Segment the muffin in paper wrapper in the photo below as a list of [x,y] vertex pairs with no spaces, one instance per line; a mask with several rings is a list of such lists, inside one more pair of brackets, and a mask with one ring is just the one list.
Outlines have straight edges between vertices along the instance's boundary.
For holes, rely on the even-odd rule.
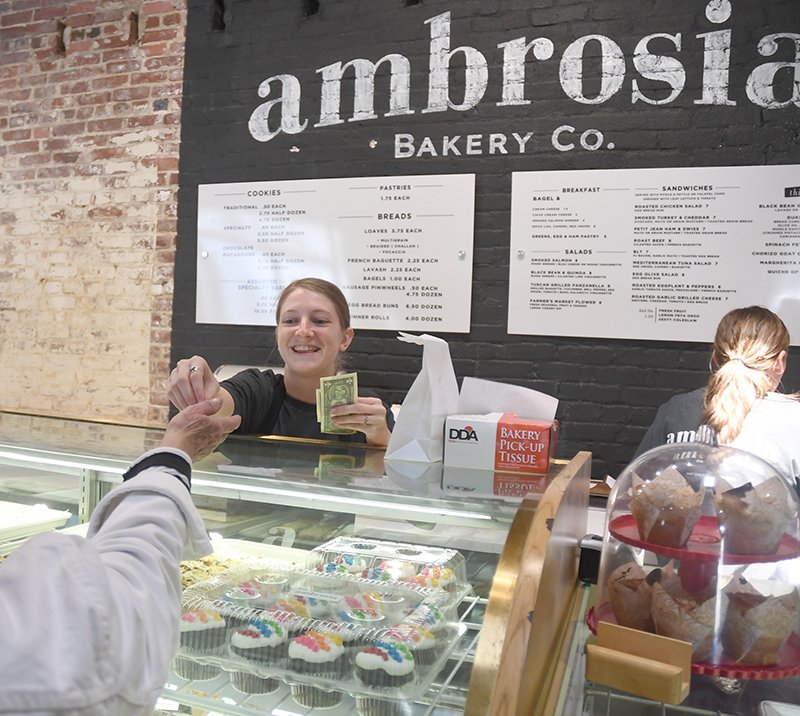
[[714,649],[717,600],[715,596],[704,600],[692,596],[683,589],[676,574],[656,569],[647,578],[652,584],[652,614],[657,634],[692,643],[692,661],[708,661],[712,656]]
[[728,551],[737,554],[772,554],[776,552],[784,533],[796,516],[796,508],[787,497],[787,491],[781,480],[777,475],[754,486],[749,482],[735,488],[731,486],[724,480],[720,478],[714,498],[714,502]]
[[635,473],[632,477],[632,495],[630,509],[635,518],[641,539],[649,543],[672,547],[681,547],[685,545],[700,515],[704,495],[702,491],[695,492],[680,472],[671,466],[648,482]]
[[796,589],[778,596],[763,594],[741,575],[735,575],[731,581],[723,590],[728,602],[722,634],[722,644],[728,657],[740,663],[764,666],[777,664],[782,649],[797,623],[800,600]]
[[652,587],[646,580],[646,574],[643,568],[636,562],[630,561],[618,567],[611,575],[606,586],[608,595],[616,620],[619,625],[643,631],[653,632],[655,628],[651,611],[652,601]]

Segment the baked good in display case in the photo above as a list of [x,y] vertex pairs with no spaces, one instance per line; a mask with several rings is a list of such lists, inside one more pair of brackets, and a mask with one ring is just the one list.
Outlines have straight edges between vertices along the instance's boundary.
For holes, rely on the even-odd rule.
[[587,616],[592,629],[602,620],[691,643],[693,673],[749,679],[787,678],[800,673],[800,503],[793,483],[760,457],[731,447],[717,447],[712,433],[707,441],[660,446],[640,456],[622,471],[609,496],[595,605]]
[[[270,694],[286,684],[295,702],[303,708],[345,708],[344,695],[349,694],[364,713],[395,713],[405,701],[413,701],[428,690],[467,627],[458,618],[457,605],[471,588],[464,578],[464,556],[453,550],[396,543],[338,538],[309,553],[308,563],[298,568],[249,557],[220,573],[193,584],[183,592],[183,621],[188,622],[175,663],[176,674],[191,680],[194,672],[207,679],[222,674],[243,694]],[[365,577],[374,567],[382,570],[375,580]],[[348,568],[327,570],[329,564]],[[385,577],[391,567],[394,579]]]

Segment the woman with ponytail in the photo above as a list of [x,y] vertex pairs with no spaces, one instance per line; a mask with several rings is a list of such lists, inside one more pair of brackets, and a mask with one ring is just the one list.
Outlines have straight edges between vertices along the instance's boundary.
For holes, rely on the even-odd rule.
[[707,424],[715,429],[720,444],[732,446],[755,454],[769,462],[796,484],[800,476],[800,396],[776,393],[786,368],[790,339],[786,326],[776,314],[764,307],[751,306],[732,310],[724,316],[717,327],[710,360],[711,375],[705,388],[675,396],[659,408],[656,418],[638,448],[635,457],[652,448],[665,443],[691,441],[695,439],[695,431],[700,424]]
[[786,367],[790,338],[788,331],[782,320],[770,310],[758,305],[734,310],[725,315],[718,325],[712,351],[710,365],[712,372],[705,391],[702,421],[715,429],[720,444],[729,445],[754,453],[765,459],[791,479],[800,475],[800,401],[797,394],[789,395],[776,392]]

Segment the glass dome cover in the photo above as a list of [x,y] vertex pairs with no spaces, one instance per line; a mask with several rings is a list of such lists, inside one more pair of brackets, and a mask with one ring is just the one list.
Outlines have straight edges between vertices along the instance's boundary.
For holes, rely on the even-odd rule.
[[595,606],[589,616],[590,627],[603,620],[692,643],[693,672],[739,678],[784,678],[800,673],[800,503],[793,485],[767,462],[753,454],[729,447],[717,447],[712,433],[705,431],[706,442],[680,443],[658,447],[640,456],[623,470],[609,495]]

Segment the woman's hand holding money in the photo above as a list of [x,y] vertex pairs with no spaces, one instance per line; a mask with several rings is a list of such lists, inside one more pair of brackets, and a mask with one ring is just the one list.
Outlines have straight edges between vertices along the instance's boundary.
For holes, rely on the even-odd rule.
[[386,409],[379,398],[359,396],[354,404],[346,405],[339,405],[331,408],[331,420],[337,427],[353,429],[366,434],[367,444],[382,447],[387,445],[391,436],[386,420]]

